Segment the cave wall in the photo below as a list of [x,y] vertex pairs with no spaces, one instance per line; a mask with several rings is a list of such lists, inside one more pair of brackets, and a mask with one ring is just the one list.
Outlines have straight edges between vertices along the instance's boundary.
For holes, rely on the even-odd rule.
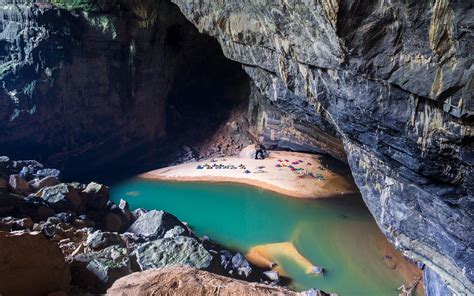
[[[474,156],[472,120],[473,66],[472,60],[474,7],[470,1],[453,0],[409,1],[358,0],[278,1],[244,1],[173,0],[198,30],[217,39],[228,58],[240,63],[253,82],[248,116],[253,125],[248,130],[269,146],[308,151],[323,151],[348,162],[365,200],[383,232],[405,254],[427,265],[426,277],[429,291],[431,282],[439,283],[438,273],[452,290],[466,294],[473,290],[473,169]],[[93,165],[110,160],[141,146],[163,146],[171,112],[166,99],[185,93],[176,88],[186,83],[199,86],[199,81],[192,81],[204,63],[213,39],[201,36],[169,1],[142,0],[138,1],[52,1],[0,0],[0,152],[15,157],[35,158],[50,163],[68,162],[70,166]],[[234,120],[222,128],[237,135],[247,133],[246,126]],[[210,153],[227,153],[233,150],[217,148]],[[164,155],[177,149],[173,146],[157,154]],[[249,91],[245,85],[237,97],[243,97]],[[190,63],[195,59],[202,60],[193,67]]]
[[[474,290],[473,191],[474,180],[473,117],[473,28],[474,10],[472,1],[381,1],[336,0],[300,1],[224,1],[172,0],[200,31],[217,38],[228,58],[240,62],[266,100],[293,119],[326,132],[319,137],[336,136],[342,140],[352,172],[364,199],[381,229],[394,245],[408,256],[424,264],[441,276],[451,290],[464,295]],[[337,148],[328,151],[337,157]]]
[[[200,151],[190,151],[193,144],[213,146],[213,143],[198,143],[199,137],[209,137],[229,115],[223,111],[219,118],[201,115],[207,122],[192,122],[190,134],[179,137],[172,132],[174,126],[188,130],[174,113],[183,112],[186,106],[199,108],[220,101],[231,113],[236,100],[245,102],[248,96],[248,78],[240,65],[225,58],[217,42],[211,37],[201,34],[189,23],[176,6],[168,1],[141,0],[136,2],[124,1],[60,1],[0,0],[0,153],[15,158],[33,158],[59,168],[76,179],[94,168],[109,167],[107,172],[129,169],[137,163],[149,163],[150,169],[162,163],[199,156]],[[129,161],[121,167],[112,168],[113,163]]]

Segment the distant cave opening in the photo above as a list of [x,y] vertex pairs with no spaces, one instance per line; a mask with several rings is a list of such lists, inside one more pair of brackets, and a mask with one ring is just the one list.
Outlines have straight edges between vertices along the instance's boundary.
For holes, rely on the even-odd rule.
[[[200,32],[185,18],[174,4],[161,2],[159,20],[150,36],[144,37],[139,33],[135,33],[134,44],[136,52],[135,70],[139,72],[134,78],[136,100],[141,102],[137,109],[150,108],[128,118],[129,122],[140,121],[140,114],[144,114],[147,118],[142,125],[155,127],[159,135],[151,138],[135,148],[112,157],[108,157],[103,148],[93,154],[95,158],[108,158],[95,166],[81,164],[82,156],[74,161],[69,161],[65,167],[67,178],[81,181],[98,180],[109,184],[145,171],[199,157],[209,157],[234,152],[236,147],[240,147],[248,138],[245,130],[242,126],[248,123],[246,115],[250,90],[250,80],[240,64],[225,57],[219,44],[214,38]],[[147,68],[153,56],[162,60],[153,74]],[[229,138],[229,131],[235,133],[233,139]],[[236,123],[237,127],[225,127]]]

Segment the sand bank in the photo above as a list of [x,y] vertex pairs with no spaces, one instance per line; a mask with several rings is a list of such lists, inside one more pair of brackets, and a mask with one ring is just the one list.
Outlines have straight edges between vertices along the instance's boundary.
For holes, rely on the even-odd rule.
[[[246,258],[252,263],[258,266],[263,267],[267,267],[272,266],[274,262],[276,262],[277,258],[284,256],[290,258],[298,265],[307,273],[309,274],[312,272],[314,265],[302,255],[301,255],[292,242],[283,242],[281,243],[275,243],[267,244],[256,246],[250,249],[246,255]],[[286,272],[281,268],[281,265],[277,265],[274,269],[281,275],[287,276]]]
[[258,160],[246,158],[232,157],[218,158],[168,167],[144,173],[139,177],[150,179],[180,181],[232,182],[241,183],[260,187],[269,190],[291,196],[303,198],[319,198],[340,196],[357,192],[356,187],[352,181],[323,166],[321,162],[321,156],[309,154],[292,152],[271,151],[270,156],[263,160]]

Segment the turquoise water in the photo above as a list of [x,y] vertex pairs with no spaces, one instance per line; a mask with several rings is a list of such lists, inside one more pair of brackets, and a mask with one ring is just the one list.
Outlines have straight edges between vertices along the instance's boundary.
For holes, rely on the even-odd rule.
[[160,209],[170,212],[190,225],[197,235],[206,235],[223,246],[245,253],[252,247],[258,245],[291,241],[302,255],[314,264],[324,267],[326,271],[324,276],[309,275],[289,257],[273,258],[285,271],[292,280],[291,287],[297,290],[316,288],[329,292],[336,292],[340,295],[398,295],[396,288],[400,286],[404,281],[398,269],[390,269],[384,262],[380,243],[382,236],[369,212],[358,196],[323,200],[305,200],[288,197],[254,187],[222,183],[209,183],[167,182],[133,179],[112,187],[112,199],[117,202],[121,198],[127,200],[132,208]]

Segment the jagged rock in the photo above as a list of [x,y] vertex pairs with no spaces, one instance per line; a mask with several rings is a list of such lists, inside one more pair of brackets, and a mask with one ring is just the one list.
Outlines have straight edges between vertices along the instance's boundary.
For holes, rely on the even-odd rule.
[[235,269],[240,276],[243,276],[248,277],[252,271],[252,269],[249,263],[242,254],[238,253],[232,257],[231,261],[233,269]]
[[472,142],[474,107],[472,92],[472,25],[474,14],[472,3],[464,1],[377,1],[361,5],[361,1],[300,1],[288,5],[288,1],[277,0],[270,3],[255,1],[172,0],[199,30],[217,39],[227,57],[241,63],[256,87],[251,106],[256,134],[270,145],[278,145],[290,138],[290,146],[322,150],[344,161],[344,150],[354,178],[368,207],[384,233],[396,247],[415,260],[421,261],[441,275],[459,294],[467,294],[474,289],[474,242],[472,206],[474,191],[474,163]]
[[50,204],[55,210],[62,211],[72,210],[74,211],[80,209],[82,202],[81,198],[77,190],[72,187],[65,184],[59,184],[59,185],[48,187],[43,188],[41,192],[41,198]]
[[150,242],[145,243],[139,246],[136,251],[137,262],[142,270],[161,268],[166,266],[177,265],[181,265],[190,266],[201,269],[208,268],[213,258],[211,254],[207,251],[197,239],[191,237],[179,236],[180,237],[158,239]]
[[36,171],[43,168],[43,165],[35,160],[19,160],[14,162],[13,166],[20,176],[26,180],[29,180],[33,178]]
[[93,182],[92,182],[87,185],[87,186],[82,192],[86,194],[87,196],[87,207],[89,208],[96,209],[100,210],[106,207],[107,203],[109,200],[109,189],[107,186]]
[[170,214],[163,211],[152,210],[148,212],[141,214],[131,226],[126,230],[129,232],[147,237],[154,238],[158,238],[163,237],[166,232],[176,226],[180,226],[184,229],[188,228],[180,222],[176,217]]
[[30,189],[28,182],[27,182],[20,176],[16,174],[15,175],[11,175],[9,179],[9,184],[12,191],[19,194],[25,194],[29,193]]
[[263,272],[263,275],[267,277],[270,281],[274,282],[278,282],[279,280],[279,276],[277,272],[272,270],[273,271],[267,271]]
[[174,238],[180,236],[184,234],[186,234],[186,229],[180,226],[174,226],[173,228],[169,230],[164,234],[164,238]]
[[99,231],[101,230],[96,230],[88,236],[86,243],[86,246],[90,248],[90,249],[97,250],[102,249],[108,247],[112,245],[123,245],[123,242],[119,234],[115,233],[105,232]]
[[132,213],[132,214],[135,219],[137,219],[142,215],[148,212],[147,210],[142,208],[139,208],[135,210]]
[[35,179],[29,182],[31,188],[37,191],[45,187],[49,187],[54,186],[60,184],[59,180],[55,177],[53,176],[49,176],[42,179]]
[[3,295],[47,295],[51,293],[58,292],[67,293],[69,290],[70,278],[71,280],[69,269],[64,260],[63,254],[55,244],[47,240],[44,236],[39,233],[28,233],[16,232],[10,233],[0,232],[0,260],[3,262],[0,265],[0,293]]
[[256,283],[251,283],[222,276],[194,268],[174,266],[156,270],[152,270],[134,273],[118,280],[107,291],[107,295],[114,296],[137,295],[160,295],[164,294],[181,295],[211,295],[216,294],[229,296],[232,295],[250,295],[254,296],[261,295],[266,295],[281,296],[286,295],[290,296],[305,295],[279,287],[274,287],[267,285]]
[[73,258],[73,262],[71,266],[72,284],[85,289],[94,293],[102,293],[114,282],[118,279],[128,274],[132,273],[131,265],[127,249],[115,245],[106,248],[98,252],[83,253],[78,255]]
[[41,169],[37,171],[36,172],[35,174],[36,178],[43,179],[48,177],[52,177],[57,179],[58,180],[60,179],[60,175],[61,175],[60,171],[56,169],[47,168],[45,169]]

